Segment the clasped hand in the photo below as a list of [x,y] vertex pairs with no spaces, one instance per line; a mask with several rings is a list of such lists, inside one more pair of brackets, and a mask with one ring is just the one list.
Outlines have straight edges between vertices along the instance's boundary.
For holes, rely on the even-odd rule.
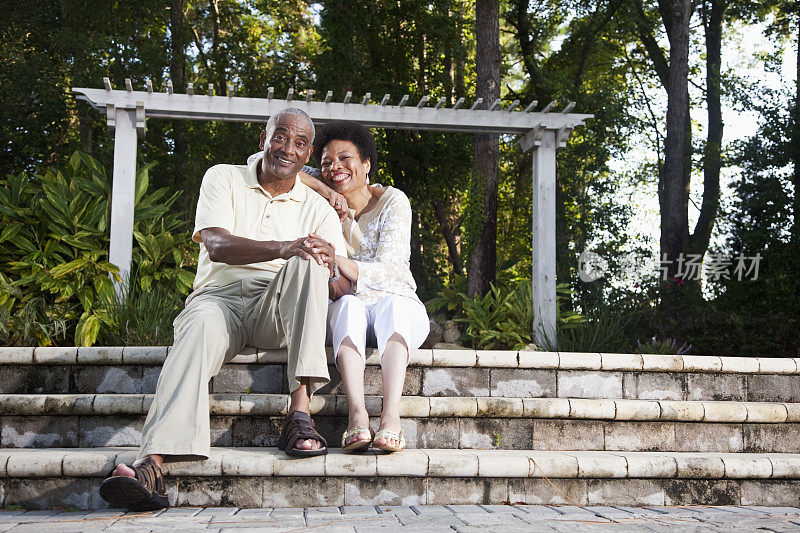
[[334,246],[314,233],[309,233],[307,237],[302,237],[286,243],[281,255],[282,259],[288,259],[293,256],[298,256],[305,259],[315,261],[320,265],[326,266],[331,272],[332,278],[336,259]]

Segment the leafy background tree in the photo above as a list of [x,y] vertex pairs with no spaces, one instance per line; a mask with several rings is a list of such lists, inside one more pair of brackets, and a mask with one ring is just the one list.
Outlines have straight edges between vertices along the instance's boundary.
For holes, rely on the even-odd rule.
[[[20,245],[20,225],[36,235],[55,215],[31,222],[30,202],[42,202],[61,175],[69,201],[107,207],[105,183],[112,164],[113,140],[103,117],[69,92],[72,86],[100,87],[105,75],[119,88],[128,77],[138,89],[150,78],[156,90],[185,91],[191,82],[197,92],[262,97],[270,86],[279,95],[309,89],[341,99],[350,90],[355,101],[370,92],[373,104],[389,93],[394,104],[406,93],[411,100],[444,98],[449,107],[459,98],[546,103],[576,102],[577,111],[594,113],[596,118],[572,133],[566,149],[559,152],[556,191],[557,272],[562,349],[630,351],[676,350],[689,345],[696,353],[797,355],[800,285],[797,281],[800,129],[797,81],[772,89],[742,78],[723,64],[734,31],[766,20],[765,34],[776,46],[763,58],[765,70],[774,70],[784,50],[795,50],[800,33],[800,4],[795,0],[507,0],[357,1],[195,0],[94,2],[87,0],[33,0],[8,9],[0,28],[0,171],[5,229],[0,235],[0,336],[8,343],[82,343],[115,341],[123,331],[147,342],[163,342],[167,328],[149,323],[123,304],[142,297],[169,302],[157,323],[168,324],[188,286],[195,247],[187,240],[199,183],[206,168],[218,162],[242,163],[256,148],[260,124],[149,120],[147,136],[139,142],[138,168],[148,171],[141,198],[151,198],[149,222],[138,225],[128,299],[116,300],[106,290],[75,277],[68,295],[34,283],[19,264],[40,265],[44,276],[86,254],[97,270],[77,268],[74,275],[108,279],[105,226],[92,218],[89,230],[62,226],[54,234],[63,249],[45,248],[47,239]],[[412,270],[424,300],[436,298],[437,316],[464,320],[465,342],[482,346],[516,346],[530,342],[530,312],[525,303],[531,268],[531,160],[509,135],[484,141],[469,135],[407,130],[375,130],[379,146],[378,181],[406,190],[413,206]],[[764,254],[758,281],[721,280],[700,284],[680,277],[675,264],[667,281],[659,280],[657,269],[624,285],[608,277],[586,284],[577,275],[578,255],[589,248],[621,267],[622,251],[649,256],[655,248],[671,254]],[[643,191],[660,194],[661,242],[640,236],[630,224],[641,213],[628,196]],[[726,145],[725,106],[756,113],[762,122],[752,136]],[[79,247],[80,231],[89,231],[93,244]],[[59,322],[48,308],[61,309]],[[23,288],[36,298],[22,299]]]

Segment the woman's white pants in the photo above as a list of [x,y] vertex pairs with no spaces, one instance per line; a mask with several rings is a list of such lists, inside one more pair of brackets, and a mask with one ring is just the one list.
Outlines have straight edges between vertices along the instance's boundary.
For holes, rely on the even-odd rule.
[[328,330],[337,358],[341,344],[345,338],[349,337],[365,363],[367,343],[374,347],[376,344],[382,361],[388,340],[395,333],[402,337],[409,351],[419,348],[428,336],[430,324],[425,308],[418,302],[406,297],[394,295],[388,296],[373,304],[368,304],[353,295],[346,295],[330,303],[328,309]]

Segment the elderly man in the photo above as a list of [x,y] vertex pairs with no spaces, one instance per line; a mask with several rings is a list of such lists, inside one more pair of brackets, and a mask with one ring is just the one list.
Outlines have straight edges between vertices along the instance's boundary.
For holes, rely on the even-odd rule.
[[346,253],[338,216],[326,200],[313,192],[297,178],[297,173],[310,158],[315,127],[306,112],[289,107],[270,117],[260,139],[261,156],[248,166],[218,165],[207,170],[200,190],[193,239],[201,245],[194,290],[176,320],[174,345],[164,364],[143,431],[139,457],[132,466],[120,465],[101,483],[100,495],[113,506],[146,511],[168,506],[161,466],[165,456],[208,458],[210,447],[208,381],[247,344],[268,349],[288,347],[288,377],[291,401],[278,444],[289,455],[310,456],[328,453],[326,441],[317,431],[309,413],[310,395],[329,381],[325,348],[327,298],[336,299],[349,289],[349,282],[330,265],[333,255]]

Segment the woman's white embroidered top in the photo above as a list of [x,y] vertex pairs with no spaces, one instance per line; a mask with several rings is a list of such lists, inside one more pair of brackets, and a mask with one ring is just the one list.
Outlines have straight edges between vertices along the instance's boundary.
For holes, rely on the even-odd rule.
[[387,187],[374,208],[362,214],[357,222],[353,219],[355,211],[351,210],[343,225],[344,236],[348,247],[348,256],[357,262],[359,271],[355,292],[355,296],[368,303],[374,303],[391,294],[398,295],[410,298],[421,304],[416,294],[416,285],[410,270],[410,245],[412,214],[409,200],[403,192],[393,187]]

